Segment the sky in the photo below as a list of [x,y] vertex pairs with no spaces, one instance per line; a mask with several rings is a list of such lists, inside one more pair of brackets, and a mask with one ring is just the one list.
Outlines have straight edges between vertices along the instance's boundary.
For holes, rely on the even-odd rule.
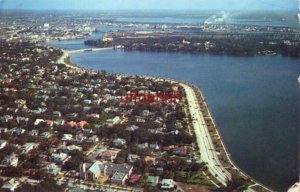
[[0,0],[0,9],[23,9],[46,10],[64,10],[62,9],[75,10],[157,10],[165,9],[172,10],[294,10],[298,9],[298,0]]

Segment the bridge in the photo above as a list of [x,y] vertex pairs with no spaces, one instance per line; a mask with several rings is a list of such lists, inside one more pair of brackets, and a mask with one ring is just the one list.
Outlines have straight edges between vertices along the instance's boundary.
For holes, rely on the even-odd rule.
[[109,50],[114,48],[112,47],[108,47],[104,48],[88,48],[84,49],[70,50],[64,50],[65,52],[69,54],[72,53],[89,52],[87,51],[96,51]]
[[73,68],[75,67],[71,65],[67,63],[66,64],[65,58],[66,60],[69,56],[69,54],[74,53],[86,52],[93,51],[97,51],[110,50],[114,48],[112,47],[109,47],[105,48],[88,48],[84,49],[70,50],[65,50],[64,48],[62,56],[55,62],[58,64],[64,64],[72,68]]

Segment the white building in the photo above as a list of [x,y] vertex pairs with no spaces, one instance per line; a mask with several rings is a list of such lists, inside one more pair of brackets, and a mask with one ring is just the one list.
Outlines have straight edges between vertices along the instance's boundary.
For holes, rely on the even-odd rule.
[[20,182],[16,180],[13,178],[11,179],[5,183],[4,184],[1,188],[1,191],[15,191],[15,189],[16,189],[20,186]]
[[17,167],[18,165],[18,158],[16,154],[12,153],[12,154],[8,156],[2,161],[0,166],[3,167]]
[[0,140],[0,149],[2,149],[7,145],[7,141],[3,140]]

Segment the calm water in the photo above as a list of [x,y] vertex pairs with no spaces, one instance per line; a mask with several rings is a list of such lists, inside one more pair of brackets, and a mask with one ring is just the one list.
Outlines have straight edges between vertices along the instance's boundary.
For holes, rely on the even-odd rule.
[[298,98],[300,87],[296,79],[300,73],[299,66],[299,60],[278,56],[235,57],[231,56],[195,55],[190,54],[170,53],[130,52],[108,50],[97,52],[87,52],[71,55],[72,61],[88,68],[99,70],[104,69],[111,73],[144,74],[166,76],[188,81],[200,87],[204,94],[225,142],[234,161],[247,173],[263,183],[277,190],[285,190],[297,180],[297,170],[299,111]]

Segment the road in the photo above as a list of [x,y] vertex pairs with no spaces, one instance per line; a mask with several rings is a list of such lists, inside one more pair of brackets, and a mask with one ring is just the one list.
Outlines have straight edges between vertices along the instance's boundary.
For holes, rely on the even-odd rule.
[[193,119],[193,126],[194,126],[197,143],[200,151],[201,156],[201,160],[206,163],[209,171],[218,181],[224,185],[226,185],[226,181],[231,178],[231,174],[223,167],[218,158],[218,156],[213,144],[206,124],[202,112],[201,114],[199,103],[198,103],[196,95],[193,89],[189,86],[181,83],[181,85],[185,90],[188,102],[188,106],[190,111],[190,113]]

